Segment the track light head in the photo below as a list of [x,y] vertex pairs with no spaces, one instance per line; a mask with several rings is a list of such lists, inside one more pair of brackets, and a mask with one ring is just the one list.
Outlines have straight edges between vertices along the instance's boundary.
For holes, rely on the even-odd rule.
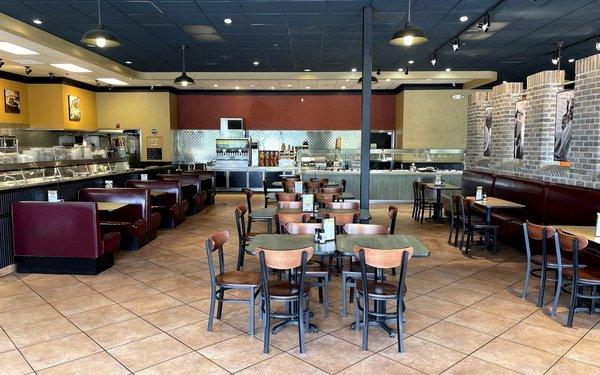
[[432,53],[434,54],[431,54],[428,58],[430,62],[433,65],[431,66],[435,66],[437,62],[437,57],[436,53]]
[[560,60],[560,58],[558,57],[553,57],[551,60],[551,61],[553,65],[557,65]]
[[48,75],[50,79],[54,79],[55,78],[55,74],[53,72],[49,72]]
[[600,52],[600,36],[596,41],[595,46],[596,50]]
[[450,45],[455,53],[456,52],[460,49],[460,41],[458,37],[450,43]]
[[381,75],[381,69],[379,66],[376,72],[377,75]]
[[29,75],[32,71],[33,70],[29,67],[31,66],[25,66],[25,71],[26,75]]
[[3,60],[1,58],[0,61],[0,67],[1,69],[4,65],[5,64]]
[[491,17],[489,11],[484,17],[482,21],[477,24],[477,27],[481,29],[484,32],[486,32],[490,30],[491,26]]
[[404,74],[407,75],[408,75],[410,71],[408,66],[405,66],[403,70],[404,70]]

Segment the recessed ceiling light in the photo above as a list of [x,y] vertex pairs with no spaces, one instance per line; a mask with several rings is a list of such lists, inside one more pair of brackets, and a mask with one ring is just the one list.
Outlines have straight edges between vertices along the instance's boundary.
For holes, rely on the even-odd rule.
[[501,82],[504,84],[506,84],[508,82],[505,80]]
[[348,82],[351,80],[349,79],[344,80],[347,82]]
[[235,89],[238,90],[241,88],[238,86],[236,86]]
[[387,78],[386,81],[388,82],[392,79]]
[[271,86],[270,89],[273,90],[276,88],[273,86]]
[[58,64],[50,64],[51,66],[71,72],[78,73],[87,73],[91,72],[91,70],[72,64],[68,63],[64,64],[60,63]]
[[311,87],[310,86],[306,86],[305,89],[310,89]]
[[575,61],[575,59],[574,58],[571,58],[567,61],[570,63],[576,62]]
[[255,85],[253,84],[249,85],[252,87],[255,87]]
[[356,72],[358,70],[356,68],[352,68],[351,70],[352,72]]
[[414,64],[414,60],[409,60],[408,63],[410,64]]
[[253,65],[257,66],[261,63],[259,61],[253,61]]
[[226,18],[222,21],[226,24],[230,24],[232,23],[232,19],[228,18]]
[[398,70],[399,72],[403,72],[404,70],[404,68],[399,68]]
[[214,87],[218,87],[220,85],[216,84],[213,84]]
[[285,85],[288,87],[292,87],[292,85],[290,84]]
[[39,19],[33,19],[32,22],[37,25],[41,25],[43,22]]
[[38,53],[34,51],[28,49],[11,43],[5,42],[0,42],[0,50],[10,53],[18,55],[37,55]]
[[450,72],[451,70],[451,68],[446,68],[445,70],[446,72]]
[[342,89],[346,89],[346,86],[341,86]]
[[128,85],[128,83],[122,81],[114,78],[98,78],[97,80],[104,83],[112,85],[119,86]]
[[464,22],[468,21],[469,17],[467,16],[462,16],[458,19],[462,22]]
[[305,68],[304,71],[307,72],[311,72],[311,69],[309,68]]
[[124,64],[131,65],[132,63],[132,61],[128,60],[124,62],[126,63]]

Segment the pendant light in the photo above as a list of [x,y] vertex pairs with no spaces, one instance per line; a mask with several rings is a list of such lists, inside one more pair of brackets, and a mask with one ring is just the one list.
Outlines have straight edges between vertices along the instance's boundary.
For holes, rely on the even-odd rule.
[[182,50],[182,74],[174,80],[174,83],[180,85],[184,87],[195,84],[195,81],[190,77],[186,74],[185,63],[185,51],[186,47],[183,43],[181,46]]
[[[379,82],[378,78],[372,75],[371,76],[371,83],[374,84],[378,84]],[[363,80],[363,79],[364,78],[360,77],[357,83],[360,84],[362,84]]]
[[81,42],[89,47],[94,47],[107,48],[118,47],[122,45],[118,40],[116,36],[110,32],[104,29],[101,19],[100,0],[97,1],[98,11],[98,23],[96,29],[91,30],[85,33],[82,38]]
[[428,40],[426,36],[423,31],[413,25],[411,19],[411,0],[408,0],[408,11],[407,20],[403,29],[395,33],[389,43],[391,44],[408,47],[414,45],[418,45],[426,43]]

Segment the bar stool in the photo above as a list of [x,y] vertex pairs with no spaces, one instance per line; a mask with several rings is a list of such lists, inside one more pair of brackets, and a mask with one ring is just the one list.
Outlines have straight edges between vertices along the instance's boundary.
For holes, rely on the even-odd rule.
[[[347,307],[348,305],[347,290],[350,289],[350,302],[353,302],[354,290],[356,284],[355,280],[360,277],[360,268],[354,267],[354,263],[351,261],[347,269],[343,269],[341,275],[341,287],[342,297],[341,316],[347,316]],[[389,233],[389,229],[386,225],[368,224],[346,224],[344,227],[344,232],[348,234],[359,235],[385,235]],[[369,272],[368,276],[372,280],[374,276],[374,272]]]
[[[207,331],[212,332],[213,326],[215,302],[218,302],[216,318],[221,320],[223,302],[242,303],[248,303],[249,307],[249,334],[253,337],[255,332],[254,307],[254,302],[260,290],[260,280],[261,276],[258,272],[236,271],[225,272],[223,247],[229,239],[229,232],[225,231],[221,231],[213,234],[205,241],[209,269],[211,292],[210,306]],[[244,290],[249,292],[249,299],[225,299],[225,292],[231,290]],[[219,267],[219,273],[216,275],[213,257],[214,251],[218,251]]]
[[[269,226],[271,226],[273,216],[276,211],[272,208],[260,208],[253,211],[252,206],[252,198],[254,194],[252,190],[247,188],[242,189],[242,191],[246,196],[247,206],[249,216],[247,222],[247,232],[251,232],[251,226],[253,221],[260,222],[265,222]],[[253,218],[249,215],[253,213],[260,218]]]
[[[305,333],[309,326],[309,299],[310,287],[305,281],[307,260],[313,255],[314,251],[312,247],[283,251],[279,250],[256,249],[261,269],[261,311],[263,330],[264,353],[269,353],[269,344],[271,332],[271,318],[285,319],[283,325],[295,320],[299,330],[299,338],[300,352],[305,354]],[[288,270],[290,276],[289,281],[269,281],[269,269],[280,271]],[[276,312],[271,310],[271,301],[285,303],[287,307],[285,312]],[[297,268],[301,270],[298,278],[297,274]]]
[[242,205],[235,208],[235,215],[236,227],[238,235],[238,251],[237,272],[243,267],[244,262],[245,254],[247,250],[247,246],[250,241],[254,236],[254,233],[248,232],[246,225],[246,220],[247,208]]
[[[385,321],[394,319],[397,323],[398,352],[404,352],[403,333],[403,298],[408,262],[413,254],[413,247],[390,250],[373,249],[356,246],[353,253],[360,259],[360,278],[356,282],[356,288],[358,295],[355,307],[355,329],[362,329],[362,350],[368,350],[368,329],[371,324],[385,327]],[[383,272],[381,270],[400,267],[398,284],[382,281]],[[389,301],[396,301],[396,313],[386,313],[385,304]],[[376,269],[375,279],[371,280],[367,273],[367,265]],[[373,299],[375,308],[371,310],[368,303]]]
[[[585,237],[570,235],[558,229],[559,244],[561,251],[572,253],[572,261],[573,267],[563,271],[566,278],[572,281],[568,315],[566,325],[568,327],[572,327],[574,315],[579,299],[583,299],[590,300],[590,304],[589,313],[595,312],[596,307],[596,301],[600,299],[600,295],[597,290],[600,285],[600,266],[581,268],[579,262],[580,252],[588,246],[588,241]],[[584,294],[584,288],[591,288],[590,294]]]
[[[319,303],[323,304],[324,314],[325,318],[329,316],[328,312],[329,308],[329,294],[330,272],[331,258],[329,264],[324,263],[322,258],[318,261],[309,260],[307,264],[306,277],[316,279],[316,282],[311,282],[310,285],[313,286],[318,287],[319,297]],[[296,235],[305,234],[314,234],[316,229],[322,229],[322,223],[289,223],[284,227],[287,233]]]

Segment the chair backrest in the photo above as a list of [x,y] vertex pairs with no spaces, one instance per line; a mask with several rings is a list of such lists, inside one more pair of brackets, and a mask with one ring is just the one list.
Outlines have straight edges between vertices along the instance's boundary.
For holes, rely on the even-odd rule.
[[375,224],[365,224],[349,223],[344,225],[343,229],[346,234],[357,235],[385,235],[390,234],[390,230],[387,226],[383,225]]
[[394,206],[389,206],[388,209],[388,216],[390,220],[389,230],[389,234],[393,235],[395,233],[395,229],[398,211],[398,208]]
[[245,241],[246,225],[246,220],[245,216],[247,212],[247,210],[246,206],[240,205],[236,207],[235,212],[236,226],[238,234],[238,240],[241,243]]
[[257,248],[256,251],[257,256],[259,256],[263,253],[265,264],[268,268],[278,270],[288,270],[298,268],[302,266],[302,256],[305,252],[306,261],[310,259],[314,253],[313,247],[307,247],[298,249],[281,251],[283,250],[270,250],[261,248]]
[[317,182],[321,184],[321,185],[325,185],[329,183],[329,179],[327,178],[310,178],[310,181]]
[[460,206],[461,202],[461,195],[455,193],[451,193],[450,198],[450,207],[451,217],[456,217],[457,215],[461,215],[461,210]]
[[463,231],[464,230],[470,226],[470,210],[472,202],[468,197],[463,196],[459,196],[460,200],[460,212],[462,220],[463,227]]
[[336,227],[340,228],[345,226],[347,224],[356,222],[358,218],[358,213],[354,212],[344,212],[344,213],[332,211],[333,212],[325,212],[323,215],[324,218],[334,218]]
[[276,193],[276,200],[279,201],[297,201],[298,197],[299,196],[295,193],[294,193],[292,189],[292,192],[285,192],[281,193],[281,192]]
[[[541,241],[542,247],[542,255],[546,260],[547,248],[547,240],[553,237],[557,237],[557,232],[555,228],[551,226],[537,225],[530,222],[527,219],[523,226],[526,254],[528,260],[531,259],[532,252],[530,240],[532,239],[537,241]],[[560,254],[560,245],[558,245],[557,238],[555,238],[556,256],[560,266],[562,264]]]
[[296,180],[294,179],[289,178],[284,178],[282,181],[282,185],[285,193],[295,193],[295,184]]
[[241,189],[241,191],[245,194],[248,212],[252,213],[252,203],[251,201],[252,197],[254,194],[251,189],[245,188]]
[[360,204],[357,202],[331,202],[326,204],[326,209],[329,210],[337,210],[341,209],[350,210],[357,210],[357,212],[360,208]]
[[194,185],[196,189],[196,193],[201,193],[201,183],[203,176],[199,174],[177,174],[174,173],[170,174],[157,174],[157,177],[162,180],[170,180],[181,181],[183,185],[188,184]]
[[340,182],[340,187],[342,187],[342,191],[345,192],[346,190],[347,181],[344,179],[343,178]]
[[169,180],[129,180],[125,183],[127,187],[143,188],[146,189],[164,191],[175,195],[176,203],[182,203],[183,199],[181,187],[182,185],[181,181]]
[[337,199],[337,195],[333,194],[325,193],[316,193],[315,196],[315,201],[319,203],[321,206],[325,206],[327,204],[332,202]]
[[413,193],[413,197],[415,202],[418,202],[419,200],[419,188],[418,190],[419,182],[416,180],[415,179],[412,183]]
[[305,223],[310,219],[310,215],[307,213],[299,213],[295,214],[287,213],[289,214],[280,213],[275,214],[275,218],[277,233],[282,233],[285,226],[289,223]]
[[560,247],[563,251],[572,252],[577,252],[587,247],[588,245],[588,241],[586,237],[580,236],[572,235],[565,232],[559,229],[558,232]]
[[319,190],[322,186],[322,182],[320,181],[312,181],[312,180],[306,182],[306,188],[308,192],[318,192]]
[[277,202],[277,208],[282,209],[302,209],[303,205],[303,202],[297,201],[281,201]]
[[211,234],[205,242],[205,245],[207,253],[207,258],[209,267],[209,271],[211,283],[211,287],[214,288],[216,274],[214,266],[213,252],[218,251],[219,263],[219,274],[225,273],[224,262],[224,250],[223,248],[229,239],[230,235],[228,231],[221,231]]
[[322,187],[320,190],[321,193],[328,194],[341,195],[343,192],[343,188],[341,187]]
[[394,268],[402,266],[404,253],[407,253],[407,261],[411,258],[414,252],[412,247],[397,249],[377,249],[355,246],[354,253],[357,258],[360,258],[361,252],[363,252],[365,264],[370,267],[385,269]]
[[323,227],[321,223],[294,223],[290,222],[285,225],[285,231],[290,234],[314,234],[316,229],[322,229]]

